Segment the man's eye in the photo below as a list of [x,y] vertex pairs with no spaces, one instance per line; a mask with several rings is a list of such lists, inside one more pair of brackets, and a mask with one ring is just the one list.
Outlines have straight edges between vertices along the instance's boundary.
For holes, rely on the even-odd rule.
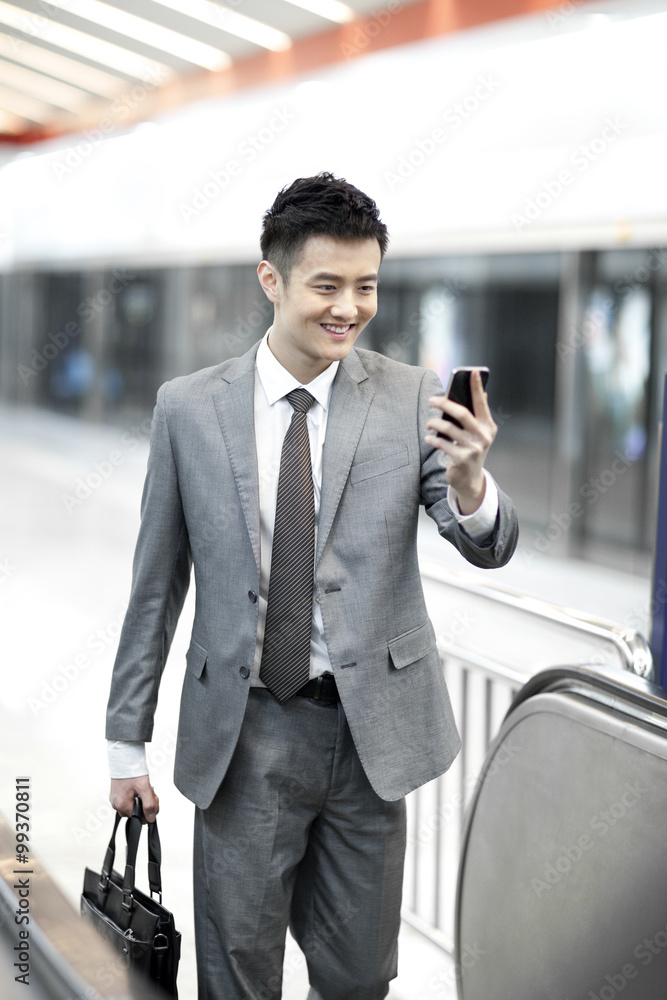
[[373,285],[367,285],[363,286],[360,286],[360,291],[367,293],[371,293],[375,291],[375,286]]
[[332,285],[318,285],[320,286],[315,286],[319,289],[317,290],[330,291],[332,290],[336,287]]

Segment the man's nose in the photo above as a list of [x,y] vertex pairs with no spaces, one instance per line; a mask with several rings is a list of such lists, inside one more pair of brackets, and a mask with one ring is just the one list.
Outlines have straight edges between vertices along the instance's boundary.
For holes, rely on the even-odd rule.
[[351,291],[341,293],[332,304],[330,310],[331,314],[338,319],[348,322],[352,321],[356,318],[357,312],[357,308],[354,293]]

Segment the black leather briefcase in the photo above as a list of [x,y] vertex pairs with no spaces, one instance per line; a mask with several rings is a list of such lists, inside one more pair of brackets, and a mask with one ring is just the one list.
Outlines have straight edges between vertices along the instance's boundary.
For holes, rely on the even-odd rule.
[[[106,853],[101,874],[86,867],[81,902],[82,918],[89,920],[123,957],[128,968],[158,985],[167,995],[177,998],[177,975],[181,944],[181,934],[176,930],[173,916],[162,904],[161,877],[161,846],[156,822],[147,825],[148,835],[148,875],[150,896],[135,887],[136,858],[142,826],[143,813],[141,800],[137,797],[132,815],[126,822],[127,856],[124,876],[113,870],[115,855],[115,840],[121,816],[117,813],[111,838]],[[155,892],[158,896],[157,900],[152,897]]]

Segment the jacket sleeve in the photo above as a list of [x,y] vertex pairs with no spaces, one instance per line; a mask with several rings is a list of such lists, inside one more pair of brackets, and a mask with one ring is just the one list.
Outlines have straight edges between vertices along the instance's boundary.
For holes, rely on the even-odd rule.
[[151,739],[160,680],[189,585],[191,572],[191,554],[179,487],[178,475],[167,417],[167,399],[170,386],[167,382],[159,391],[153,417],[147,473],[142,497],[140,529],[133,564],[132,589],[114,666],[107,712],[106,739],[136,741]]
[[421,460],[421,500],[427,513],[437,524],[439,533],[453,544],[471,564],[484,568],[496,568],[506,564],[515,550],[518,539],[518,520],[516,511],[510,498],[498,487],[499,509],[493,534],[480,545],[475,543],[456,520],[447,501],[447,490],[446,467],[448,459],[443,452],[430,446],[423,440],[428,420],[439,412],[428,404],[428,398],[434,395],[444,395],[444,388],[434,372],[426,371],[422,380],[419,398],[419,409]]

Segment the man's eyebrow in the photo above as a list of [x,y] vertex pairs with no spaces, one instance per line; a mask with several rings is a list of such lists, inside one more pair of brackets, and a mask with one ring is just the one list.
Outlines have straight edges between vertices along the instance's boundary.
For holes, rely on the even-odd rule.
[[[340,275],[326,272],[318,272],[312,276],[311,280],[315,281],[322,280],[331,280],[338,281],[342,280]],[[354,281],[361,282],[378,281],[378,273],[373,273],[356,279]]]

